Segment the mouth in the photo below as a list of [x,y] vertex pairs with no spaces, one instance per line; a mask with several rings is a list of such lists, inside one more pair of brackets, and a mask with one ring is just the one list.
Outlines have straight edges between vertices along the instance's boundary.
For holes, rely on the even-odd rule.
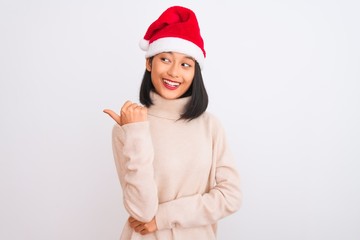
[[166,88],[170,90],[174,90],[178,88],[180,85],[180,83],[178,82],[171,81],[167,79],[163,79],[163,83]]

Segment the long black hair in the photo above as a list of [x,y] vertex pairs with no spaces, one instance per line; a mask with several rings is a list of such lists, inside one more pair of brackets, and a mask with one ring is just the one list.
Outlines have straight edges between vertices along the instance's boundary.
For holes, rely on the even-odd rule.
[[[185,112],[181,115],[180,119],[188,120],[192,120],[200,116],[204,112],[206,111],[208,104],[208,96],[203,80],[200,67],[197,61],[195,61],[195,69],[194,78],[190,87],[181,97],[192,96],[185,108]],[[150,92],[155,90],[154,86],[151,80],[151,72],[146,69],[143,78],[140,88],[140,95],[139,93],[140,102],[147,107],[150,107],[153,103],[150,97]],[[150,62],[153,60],[150,58]]]

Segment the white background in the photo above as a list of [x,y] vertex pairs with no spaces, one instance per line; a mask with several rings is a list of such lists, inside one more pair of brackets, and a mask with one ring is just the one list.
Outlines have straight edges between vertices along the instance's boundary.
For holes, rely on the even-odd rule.
[[203,74],[210,98],[209,110],[220,118],[225,128],[241,174],[244,202],[240,211],[220,221],[219,240],[360,240],[360,29],[360,2],[355,0],[243,1],[163,1],[63,0],[54,1],[0,0],[0,195],[0,239],[15,240],[109,240],[118,238],[127,215],[123,209],[120,185],[117,178],[111,147],[111,130],[114,122],[102,112],[103,108],[119,109],[126,99],[137,101],[139,85],[145,68],[144,54],[137,45],[148,26],[167,7],[178,4],[190,7],[197,13],[208,54]]

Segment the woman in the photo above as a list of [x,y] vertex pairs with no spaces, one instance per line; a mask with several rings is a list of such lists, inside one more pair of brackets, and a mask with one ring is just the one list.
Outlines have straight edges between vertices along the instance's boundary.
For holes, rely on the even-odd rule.
[[130,216],[123,230],[121,239],[162,239],[166,240],[177,239],[216,239],[216,221],[237,211],[241,204],[241,194],[239,186],[239,176],[225,136],[224,130],[217,118],[207,112],[208,98],[201,73],[206,53],[197,20],[193,11],[184,7],[174,6],[164,11],[159,18],[150,25],[140,45],[146,52],[146,68],[140,91],[140,101],[142,105],[128,101],[122,106],[120,114],[108,109],[103,111],[116,121],[113,131],[113,150],[118,174],[123,191],[123,203]]

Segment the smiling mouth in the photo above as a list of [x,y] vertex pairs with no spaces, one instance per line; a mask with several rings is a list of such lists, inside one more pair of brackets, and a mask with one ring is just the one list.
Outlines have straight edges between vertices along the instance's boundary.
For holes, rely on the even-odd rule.
[[179,87],[180,85],[180,83],[171,81],[166,79],[163,79],[163,84],[164,82],[165,87],[171,90],[173,90]]

